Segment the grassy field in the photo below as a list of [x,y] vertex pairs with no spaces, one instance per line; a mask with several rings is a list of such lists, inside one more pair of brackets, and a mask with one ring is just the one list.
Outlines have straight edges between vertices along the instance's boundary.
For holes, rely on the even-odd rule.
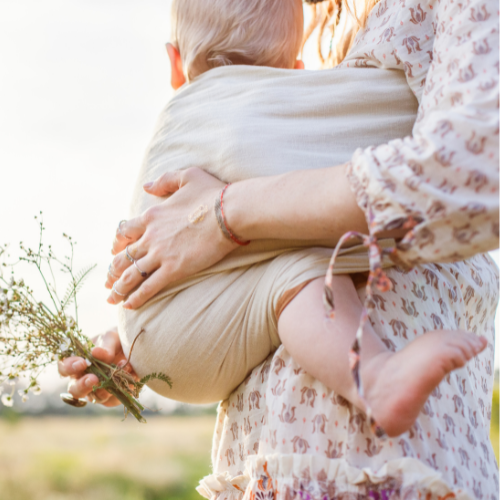
[[[215,421],[214,415],[169,417],[149,417],[147,426],[139,424],[130,418],[123,423],[117,415],[98,417],[29,417],[0,419],[0,500],[193,500],[202,498],[196,493],[195,488],[200,478],[210,473],[210,455],[211,437]],[[491,436],[497,459],[499,451],[498,404],[498,386],[494,396]]]
[[201,498],[194,489],[201,477],[210,473],[210,456],[211,438],[215,421],[215,416],[191,417],[152,417],[145,426],[130,420],[123,422],[115,416],[85,419],[61,417],[23,418],[16,422],[0,420],[0,499],[5,500],[192,500]]
[[497,464],[499,461],[499,441],[500,437],[499,430],[499,418],[500,420],[499,411],[499,385],[497,381],[493,394],[491,428],[490,437],[495,453],[497,460]]

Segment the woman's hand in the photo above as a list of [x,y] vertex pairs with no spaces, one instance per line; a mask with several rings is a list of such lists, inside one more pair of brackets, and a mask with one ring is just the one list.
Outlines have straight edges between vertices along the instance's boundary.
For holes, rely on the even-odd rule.
[[172,195],[159,205],[149,209],[141,216],[121,223],[117,230],[112,252],[116,256],[110,266],[106,287],[112,290],[107,302],[116,304],[127,298],[124,307],[128,309],[135,309],[141,306],[169,284],[195,274],[217,263],[236,247],[235,243],[225,238],[218,225],[214,210],[214,202],[225,184],[197,167],[182,171],[167,173],[151,183],[145,184],[144,189],[150,194],[162,197]]
[[[112,253],[116,256],[110,267],[106,287],[113,290],[107,301],[115,305],[125,299],[124,308],[135,310],[172,282],[191,276],[217,263],[238,245],[226,238],[220,229],[214,211],[214,202],[225,184],[197,167],[186,170],[165,174],[155,181],[144,186],[147,192],[156,196],[172,195],[159,205],[149,209],[141,216],[121,223],[117,230]],[[345,165],[322,169],[291,172],[283,175],[250,179],[235,183],[224,193],[224,212],[228,226],[243,240],[275,239],[330,240],[333,247],[340,237],[348,231],[368,232],[367,223],[363,212],[358,206],[345,174]]]
[[[68,392],[78,399],[87,397],[91,401],[102,404],[107,407],[113,407],[121,404],[116,397],[112,396],[102,388],[96,391],[91,395],[93,387],[99,384],[97,375],[86,373],[87,365],[86,361],[80,357],[72,356],[60,361],[58,365],[58,369],[61,376],[66,377],[71,377],[68,388]],[[127,360],[124,354],[118,334],[117,329],[115,328],[93,339],[95,346],[91,352],[95,358],[109,364],[114,364],[118,366],[124,366],[124,369],[133,376],[137,377],[130,364],[127,364]]]

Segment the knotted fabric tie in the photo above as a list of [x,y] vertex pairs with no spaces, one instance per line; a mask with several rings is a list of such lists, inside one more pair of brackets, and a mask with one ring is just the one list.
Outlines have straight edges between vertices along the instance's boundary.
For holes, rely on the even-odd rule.
[[341,249],[349,241],[354,239],[361,240],[362,244],[369,249],[369,275],[366,287],[366,296],[359,325],[356,334],[356,338],[349,353],[349,365],[359,394],[366,406],[366,412],[371,430],[379,438],[385,439],[387,435],[382,427],[378,425],[372,415],[370,407],[365,399],[360,373],[360,359],[363,331],[365,325],[369,319],[369,315],[375,309],[375,303],[373,297],[373,287],[376,287],[379,291],[384,292],[391,290],[393,286],[391,281],[387,276],[382,267],[382,259],[385,254],[396,261],[395,256],[397,251],[395,247],[381,248],[376,237],[352,231],[345,234],[339,241],[335,249],[330,262],[325,281],[324,296],[324,303],[328,319],[333,319],[335,312],[333,291],[332,286],[335,263]]

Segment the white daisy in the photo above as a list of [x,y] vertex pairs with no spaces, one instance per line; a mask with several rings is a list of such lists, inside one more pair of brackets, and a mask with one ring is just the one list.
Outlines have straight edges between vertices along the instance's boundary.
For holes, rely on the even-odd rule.
[[1,397],[1,401],[5,407],[12,407],[13,405],[13,399],[11,395],[5,394]]

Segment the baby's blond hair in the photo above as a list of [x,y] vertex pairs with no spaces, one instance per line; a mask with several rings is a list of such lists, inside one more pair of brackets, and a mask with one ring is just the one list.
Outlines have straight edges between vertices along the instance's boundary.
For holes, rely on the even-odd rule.
[[214,67],[235,64],[278,67],[276,68],[293,68],[301,46],[303,31],[303,13],[301,0],[174,0],[172,7],[172,43],[177,46],[180,53],[185,74],[188,80]]

